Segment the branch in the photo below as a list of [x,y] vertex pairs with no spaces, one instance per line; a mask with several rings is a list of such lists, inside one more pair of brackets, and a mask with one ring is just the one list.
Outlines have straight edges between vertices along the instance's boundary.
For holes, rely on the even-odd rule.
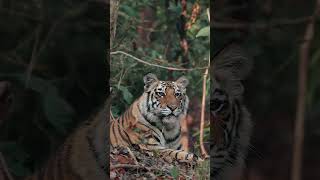
[[140,169],[144,169],[149,171],[153,169],[151,168],[150,168],[143,166],[138,165],[126,164],[115,164],[117,165],[112,165],[110,166],[110,170],[116,169],[119,168],[127,168]]
[[[203,76],[202,92],[202,96],[201,113],[200,131],[200,147],[201,153],[204,158],[208,158],[209,157],[204,146],[204,141],[203,143],[204,135],[204,129],[205,111],[206,93],[206,82],[208,74],[208,69],[210,68],[206,68],[206,69]],[[208,9],[207,10],[207,14],[209,22],[210,24],[210,13]],[[210,66],[210,54],[209,56],[209,60],[208,67]]]
[[202,70],[207,69],[207,67],[190,68],[181,68],[169,67],[156,64],[154,64],[147,62],[132,55],[122,51],[114,51],[116,52],[111,52],[110,55],[113,55],[122,54],[126,56],[130,57],[135,60],[139,62],[147,65],[156,67],[165,69],[175,71],[185,71]]
[[310,22],[311,20],[312,22],[312,16],[307,16],[305,17],[301,17],[294,19],[279,19],[268,22],[261,23],[241,22],[238,21],[234,22],[226,22],[218,21],[213,19],[212,24],[213,28],[220,29],[236,29],[240,30],[249,29],[249,28],[263,30],[277,27],[293,25],[297,25]]
[[4,160],[2,153],[0,151],[0,179],[4,179],[13,180],[13,177],[11,175],[5,162],[5,158]]
[[201,111],[201,115],[200,132],[200,145],[201,153],[204,158],[206,158],[208,157],[208,153],[207,153],[205,148],[204,145],[203,138],[204,140],[204,125],[205,113],[205,109],[206,93],[206,82],[208,73],[208,69],[206,69],[204,74],[203,77],[202,94],[202,100]]
[[299,55],[299,68],[298,87],[298,91],[296,117],[294,133],[293,155],[293,159],[291,173],[291,180],[301,180],[301,169],[303,152],[304,134],[305,109],[306,100],[307,72],[308,64],[310,49],[310,45],[312,40],[314,36],[314,31],[316,18],[320,10],[320,0],[317,0],[315,9],[314,14],[308,24],[307,24],[304,36],[304,40],[300,46]]

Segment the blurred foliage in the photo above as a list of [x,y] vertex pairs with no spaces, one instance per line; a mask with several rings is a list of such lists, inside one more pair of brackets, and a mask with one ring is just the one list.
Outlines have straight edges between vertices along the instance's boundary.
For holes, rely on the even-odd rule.
[[[200,12],[192,26],[185,32],[187,41],[189,46],[187,58],[189,62],[185,62],[183,58],[183,52],[180,45],[181,41],[180,37],[181,29],[181,14],[183,10],[179,1],[166,0],[164,1],[143,1],[127,0],[120,3],[117,25],[116,37],[110,52],[122,51],[134,56],[149,63],[170,67],[185,68],[192,68],[207,67],[209,63],[210,43],[210,31],[207,13],[207,8],[209,8],[209,0],[199,0],[187,1],[187,22],[190,21],[194,4],[199,4],[200,8]],[[200,106],[202,94],[202,82],[204,69],[196,69],[189,71],[173,71],[140,63],[132,58],[121,54],[113,54],[111,60],[111,73],[110,84],[113,88],[114,92],[114,100],[112,104],[112,112],[115,117],[121,115],[132,102],[142,94],[143,90],[143,76],[150,72],[156,74],[159,80],[175,80],[183,74],[189,79],[190,83],[187,89],[187,94],[191,100],[189,113],[197,114],[194,120],[197,124],[193,127],[192,131],[199,131],[200,110],[191,109],[195,106]],[[206,133],[206,142],[210,134]],[[196,147],[195,150],[200,150]]]
[[[249,154],[247,162],[248,166],[245,171],[246,175],[246,179],[290,179],[291,156],[292,148],[294,123],[296,110],[299,52],[300,44],[304,41],[303,37],[307,22],[302,21],[298,22],[296,20],[313,14],[315,6],[315,1],[282,0],[276,1],[269,0],[259,1],[216,0],[213,7],[214,21],[231,25],[227,28],[213,27],[212,31],[214,35],[212,47],[215,52],[232,40],[241,41],[244,48],[246,48],[254,61],[254,67],[252,72],[245,84],[245,101],[252,116],[254,127]],[[320,73],[319,69],[320,65],[319,56],[320,30],[319,21],[317,19],[315,29],[315,36],[311,43],[307,88],[307,105],[304,150],[303,173],[302,179],[320,179],[320,173],[312,167],[319,165],[320,157],[313,153],[319,151],[320,147],[318,141],[320,133],[320,125],[319,121],[320,115]],[[234,28],[231,26],[243,22],[248,23],[248,28]],[[253,24],[264,24],[266,28],[255,28]],[[275,22],[280,22],[281,25],[275,26],[271,26]],[[287,22],[297,22],[288,24]]]
[[0,2],[0,80],[10,81],[12,85],[11,91],[13,99],[10,115],[0,127],[0,151],[4,154],[11,172],[17,176],[23,176],[32,172],[42,166],[44,162],[73,130],[80,122],[86,120],[91,113],[105,100],[107,89],[107,82],[106,43],[106,3],[83,0],[79,1],[53,1],[45,0],[17,1],[8,0]]

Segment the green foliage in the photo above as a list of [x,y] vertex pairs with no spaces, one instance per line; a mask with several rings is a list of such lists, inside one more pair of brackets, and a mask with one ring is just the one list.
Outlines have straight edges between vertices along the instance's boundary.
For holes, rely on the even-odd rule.
[[211,27],[207,26],[203,28],[199,30],[199,31],[196,36],[196,37],[200,37],[203,36],[208,37],[210,34],[210,28]]
[[24,151],[22,146],[14,142],[1,142],[0,145],[0,150],[4,155],[6,158],[6,162],[13,172],[18,176],[22,176],[28,173],[30,173],[30,169],[26,168],[26,165],[29,160],[30,162],[30,156]]
[[[13,175],[20,176],[26,175],[42,167],[48,157],[64,140],[80,122],[86,120],[91,113],[105,100],[107,87],[106,44],[106,12],[104,3],[83,0],[79,1],[15,1],[9,0],[1,4],[0,25],[0,80],[11,81],[12,104],[9,109],[11,113],[0,128],[0,141],[1,147],[0,151],[4,154],[10,170]],[[30,76],[26,74],[32,69]]]
[[179,175],[179,169],[175,166],[173,166],[170,173],[171,173],[171,175],[174,179],[178,179]]
[[126,102],[127,104],[131,104],[133,99],[133,95],[129,92],[128,88],[123,86],[119,86],[119,87],[118,89],[122,92],[123,98]]
[[59,95],[57,87],[48,81],[41,78],[31,76],[29,81],[24,74],[0,74],[0,78],[9,80],[14,82],[22,88],[27,83],[27,88],[36,92],[38,96],[36,97],[41,107],[43,107],[43,112],[47,120],[55,129],[57,131],[62,134],[65,134],[68,127],[72,121],[75,115],[75,113],[72,107],[64,98]]
[[[182,67],[180,40],[179,33],[177,32],[176,25],[179,20],[180,14],[182,10],[180,3],[176,4],[170,0],[168,9],[166,11],[164,2],[150,1],[146,4],[145,3],[129,0],[121,2],[120,8],[116,38],[113,51],[118,50],[124,51],[149,63],[172,67]],[[195,70],[187,72],[174,72],[159,68],[139,63],[131,58],[124,55],[113,55],[111,62],[111,86],[116,87],[116,95],[117,103],[113,103],[112,113],[116,114],[123,111],[129,106],[132,100],[140,96],[143,89],[143,76],[149,72],[156,74],[160,80],[167,80],[172,73],[173,79],[176,79],[183,74],[187,76],[191,83],[187,90],[190,97],[196,96],[201,97],[201,83],[203,70]],[[207,1],[200,1],[201,9],[201,13],[197,19],[196,23],[187,32],[187,38],[189,46],[188,58],[190,62],[187,65],[188,68],[199,67],[204,67],[208,65],[209,51],[209,38],[197,38],[198,30],[201,36],[206,36],[208,32],[208,21],[206,11],[205,11],[209,4]],[[146,17],[151,19],[153,26],[145,30],[149,33],[147,42],[141,38],[138,28],[141,24],[141,14],[143,10],[149,8],[153,17]],[[188,2],[188,13],[191,14],[191,8],[194,2]],[[133,49],[133,43],[137,44],[137,50]]]

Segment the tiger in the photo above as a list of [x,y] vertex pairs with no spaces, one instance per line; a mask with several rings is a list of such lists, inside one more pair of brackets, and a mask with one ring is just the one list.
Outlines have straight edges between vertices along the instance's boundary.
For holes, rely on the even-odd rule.
[[50,158],[44,167],[32,175],[25,177],[24,180],[104,180],[108,178],[107,163],[108,135],[107,120],[109,116],[110,98],[108,98],[105,103],[104,107],[98,113],[94,115],[88,120],[78,127],[72,135],[66,139],[65,143],[61,147],[55,155]]
[[241,81],[247,77],[252,68],[253,62],[240,46],[232,42],[215,55],[211,64],[211,68],[210,75],[211,79],[210,110],[210,117],[212,124],[213,139],[210,145],[210,175],[213,180],[226,180],[233,179],[234,173],[242,169],[249,145],[252,129],[252,123],[250,114],[243,102],[243,98],[244,88]]
[[167,162],[171,162],[175,161],[180,162],[194,163],[198,162],[202,159],[194,154],[183,150],[180,142],[181,136],[181,127],[180,122],[186,115],[188,109],[189,99],[186,93],[186,88],[189,82],[187,78],[183,76],[174,81],[162,81],[158,80],[157,76],[151,73],[147,73],[143,78],[144,86],[144,90],[141,96],[134,101],[131,105],[121,116],[116,119],[111,121],[110,126],[110,142],[113,147],[139,147],[140,149],[158,152],[160,156]]

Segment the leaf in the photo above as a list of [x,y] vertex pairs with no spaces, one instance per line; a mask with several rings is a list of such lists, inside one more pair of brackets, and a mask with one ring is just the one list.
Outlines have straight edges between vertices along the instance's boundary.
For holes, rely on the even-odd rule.
[[47,93],[42,96],[42,101],[44,110],[44,114],[45,114],[47,119],[50,123],[52,125],[56,128],[55,129],[62,133],[66,133],[67,128],[70,123],[71,123],[73,118],[74,118],[75,113],[73,109],[64,99],[60,97],[56,89],[49,89]]
[[210,28],[211,27],[207,26],[203,28],[199,30],[199,31],[196,36],[197,37],[206,36],[204,37],[210,36]]
[[172,177],[175,179],[178,179],[179,173],[179,169],[178,168],[174,166],[171,170],[171,172],[170,172]]
[[24,151],[23,147],[15,142],[1,142],[0,145],[0,152],[2,152],[6,158],[6,162],[10,170],[12,170],[13,173],[18,176],[24,176],[29,173],[30,173],[30,169],[28,169],[25,165],[25,163],[29,161],[30,156]]
[[[44,113],[48,121],[55,129],[61,133],[65,133],[67,126],[72,120],[75,114],[73,108],[59,95],[57,87],[55,86],[48,80],[33,76],[32,75],[28,83],[28,88],[38,93],[40,97],[40,101],[42,105]],[[26,77],[24,74],[10,74],[4,75],[0,74],[0,77],[4,77],[16,81],[23,86],[25,85]]]
[[126,5],[122,5],[120,8],[122,9],[120,10],[129,16],[127,17],[134,17],[138,16],[137,11],[136,11],[131,7]]
[[129,91],[127,87],[123,86],[119,86],[118,88],[122,93],[123,97],[127,104],[131,104],[132,100],[133,100],[133,96]]

